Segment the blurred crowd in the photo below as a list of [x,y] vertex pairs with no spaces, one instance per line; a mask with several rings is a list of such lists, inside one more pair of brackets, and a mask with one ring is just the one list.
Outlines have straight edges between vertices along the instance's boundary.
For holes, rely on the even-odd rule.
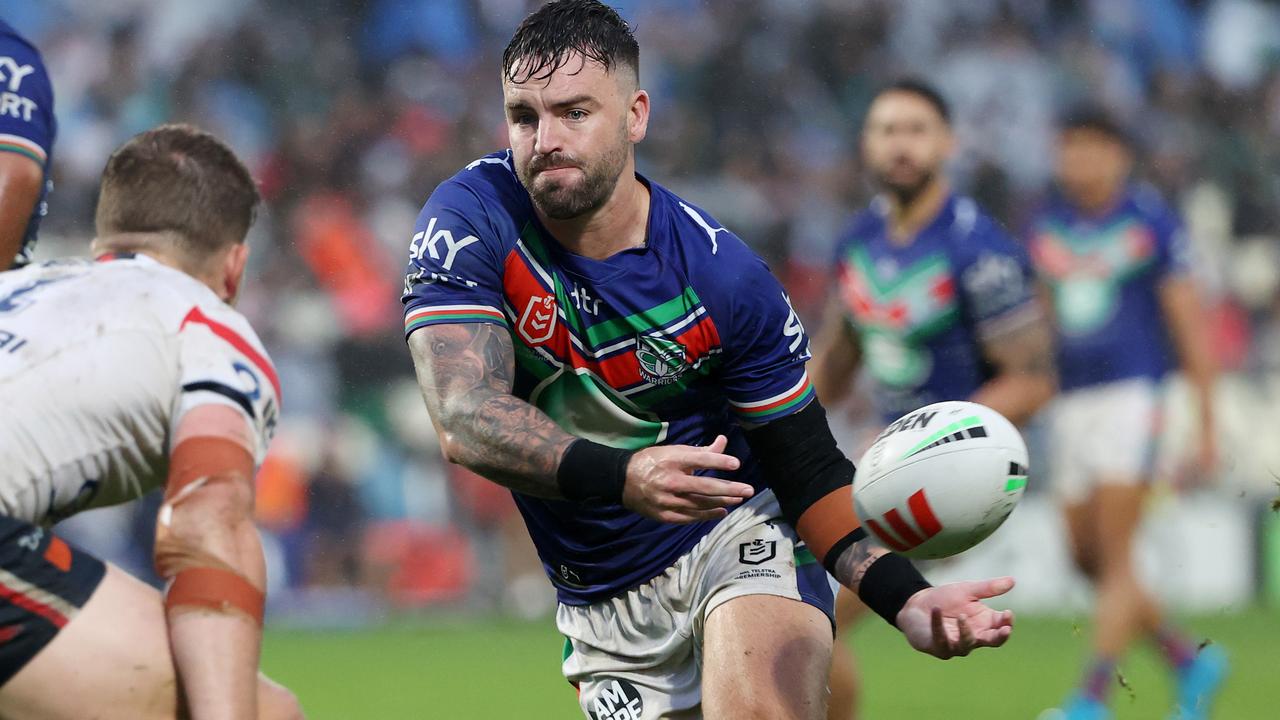
[[[192,121],[229,140],[259,177],[266,202],[252,237],[251,277],[242,305],[277,364],[284,389],[284,418],[259,488],[260,521],[272,536],[277,580],[296,587],[379,587],[405,603],[480,596],[501,603],[502,547],[511,545],[511,510],[501,491],[443,465],[403,347],[398,295],[413,218],[434,186],[473,159],[505,145],[498,62],[510,33],[534,3],[529,0],[126,0],[0,0],[0,14],[39,45],[54,81],[59,128],[52,198],[39,257],[84,253],[91,233],[97,177],[108,152],[126,137],[166,120]],[[641,171],[702,205],[767,257],[809,319],[827,290],[830,253],[845,221],[870,196],[858,156],[858,129],[875,87],[907,73],[936,83],[953,105],[961,151],[952,171],[959,187],[1016,230],[1052,180],[1056,115],[1084,99],[1103,103],[1132,129],[1139,144],[1141,174],[1183,209],[1211,295],[1219,360],[1238,376],[1264,384],[1280,367],[1280,96],[1280,6],[1255,0],[614,0],[641,40],[641,82],[653,97],[653,118],[638,157]]]

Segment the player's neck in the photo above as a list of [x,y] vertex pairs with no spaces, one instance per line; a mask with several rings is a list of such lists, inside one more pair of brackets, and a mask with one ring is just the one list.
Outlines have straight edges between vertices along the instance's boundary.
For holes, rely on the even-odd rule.
[[633,165],[628,164],[609,199],[595,211],[578,217],[565,220],[552,219],[537,211],[539,219],[556,240],[570,252],[597,260],[606,258],[626,249],[643,246],[646,242],[649,211],[651,200],[649,188],[636,178]]
[[1078,193],[1070,197],[1071,202],[1079,211],[1082,215],[1092,218],[1102,218],[1110,214],[1124,201],[1124,186],[1118,187],[1101,187],[1089,193]]
[[168,240],[161,233],[123,233],[102,238],[96,238],[91,246],[92,255],[96,256],[111,252],[128,252],[145,256],[158,263],[180,271],[207,286],[224,301],[230,301],[226,281],[211,267],[197,267],[177,253],[169,250],[164,243]]
[[917,195],[905,204],[890,194],[890,239],[894,244],[906,246],[912,243],[919,232],[933,221],[941,211],[950,194],[949,184],[945,179],[939,178],[929,184]]

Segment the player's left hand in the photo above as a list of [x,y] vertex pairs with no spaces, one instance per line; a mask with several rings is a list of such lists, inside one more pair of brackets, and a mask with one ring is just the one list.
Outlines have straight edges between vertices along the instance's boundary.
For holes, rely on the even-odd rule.
[[1011,610],[998,611],[984,605],[980,600],[998,596],[1008,592],[1014,585],[1013,577],[1003,577],[990,580],[963,582],[927,588],[915,593],[897,614],[897,625],[913,648],[942,659],[968,655],[972,650],[982,647],[999,647],[1007,641],[1012,632],[1014,614]]

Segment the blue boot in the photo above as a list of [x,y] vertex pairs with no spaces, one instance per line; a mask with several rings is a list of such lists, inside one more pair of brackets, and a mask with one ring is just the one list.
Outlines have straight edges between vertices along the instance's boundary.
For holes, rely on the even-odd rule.
[[1178,687],[1177,704],[1171,720],[1205,720],[1210,717],[1212,703],[1216,697],[1228,672],[1228,664],[1225,651],[1215,645],[1209,645],[1199,652],[1190,665],[1178,673]]

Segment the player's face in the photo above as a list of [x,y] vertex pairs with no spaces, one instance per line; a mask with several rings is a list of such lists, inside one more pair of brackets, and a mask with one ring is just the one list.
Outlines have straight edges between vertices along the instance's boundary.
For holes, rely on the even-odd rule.
[[1076,202],[1091,206],[1101,205],[1109,202],[1126,182],[1132,167],[1132,156],[1125,145],[1103,132],[1085,128],[1066,130],[1060,135],[1057,171],[1058,180],[1064,192]]
[[624,67],[607,73],[601,65],[576,56],[546,80],[534,79],[519,84],[504,79],[505,115],[517,173],[537,208],[549,218],[562,220],[574,218],[598,209],[610,198],[624,169],[631,167],[632,145],[643,138],[648,114],[648,95],[635,87],[634,74]]
[[928,101],[913,93],[892,91],[881,95],[872,103],[864,126],[862,143],[864,158],[879,186],[905,202],[911,201],[939,175],[943,164],[951,154],[953,143],[950,129],[936,110]]

